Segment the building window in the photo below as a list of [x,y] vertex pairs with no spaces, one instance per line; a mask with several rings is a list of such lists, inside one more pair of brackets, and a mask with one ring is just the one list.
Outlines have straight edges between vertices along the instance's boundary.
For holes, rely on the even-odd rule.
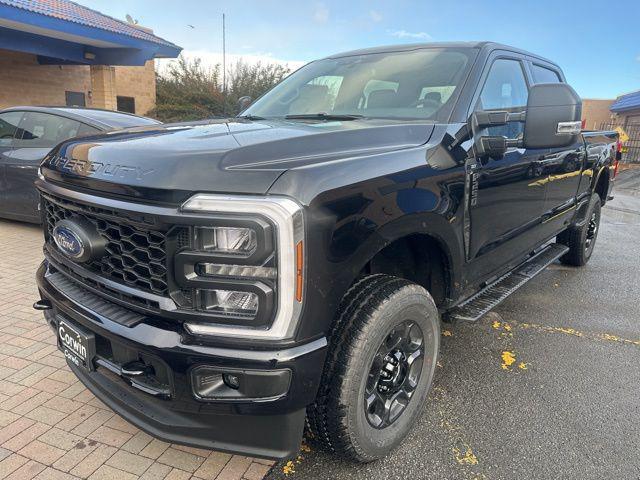
[[122,96],[117,96],[117,110],[123,112],[131,113],[135,113],[135,98]]
[[86,107],[85,94],[82,92],[65,91],[66,106],[75,107]]

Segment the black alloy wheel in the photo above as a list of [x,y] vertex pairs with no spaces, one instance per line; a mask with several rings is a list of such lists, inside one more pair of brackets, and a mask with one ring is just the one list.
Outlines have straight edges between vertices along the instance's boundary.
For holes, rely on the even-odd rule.
[[376,352],[369,373],[364,398],[367,419],[374,428],[382,429],[392,424],[405,410],[419,383],[422,367],[421,359],[424,355],[424,339],[422,331],[415,322],[408,320],[391,330]]

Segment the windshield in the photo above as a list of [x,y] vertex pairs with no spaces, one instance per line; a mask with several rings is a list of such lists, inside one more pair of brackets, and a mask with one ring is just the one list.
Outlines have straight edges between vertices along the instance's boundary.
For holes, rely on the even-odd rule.
[[475,52],[472,48],[455,49],[447,48],[423,48],[411,51],[367,54],[320,60],[306,65],[288,77],[249,107],[242,115],[268,118],[289,116],[321,114],[334,115],[354,115],[367,117],[423,119],[446,121]]

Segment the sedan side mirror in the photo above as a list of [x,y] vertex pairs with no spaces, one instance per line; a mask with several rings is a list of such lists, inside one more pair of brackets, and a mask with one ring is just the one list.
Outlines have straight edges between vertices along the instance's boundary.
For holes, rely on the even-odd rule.
[[250,96],[243,96],[238,99],[237,107],[240,114],[241,113],[252,103],[252,97]]
[[564,83],[552,83],[548,84],[538,84],[531,87],[529,92],[524,129],[523,143],[525,148],[537,149],[546,148],[560,148],[569,146],[576,142],[581,131],[581,99],[572,87]]

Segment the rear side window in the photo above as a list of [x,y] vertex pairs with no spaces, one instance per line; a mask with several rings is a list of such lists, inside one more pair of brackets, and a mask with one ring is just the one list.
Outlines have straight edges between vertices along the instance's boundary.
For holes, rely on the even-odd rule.
[[52,147],[65,140],[69,139],[78,135],[80,130],[81,124],[77,121],[55,115],[36,112],[26,112],[19,126],[21,133],[16,140],[16,146],[21,148],[36,147]]
[[545,67],[539,65],[533,64],[532,67],[532,71],[533,79],[536,84],[545,83],[557,83],[561,82],[559,74],[555,71]]
[[13,143],[13,139],[15,135],[21,118],[23,113],[15,111],[0,114],[0,147],[5,147],[9,146]]

